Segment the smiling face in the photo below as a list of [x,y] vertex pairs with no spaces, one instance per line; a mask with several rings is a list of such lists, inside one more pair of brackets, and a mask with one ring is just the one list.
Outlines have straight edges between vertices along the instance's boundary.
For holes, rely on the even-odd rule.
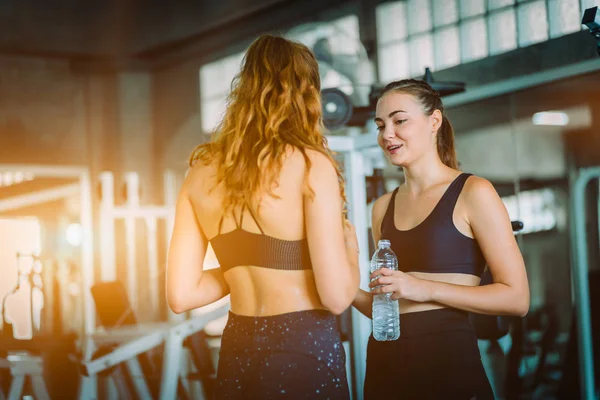
[[434,110],[431,115],[427,115],[417,98],[410,94],[392,90],[384,95],[377,103],[375,123],[378,127],[378,142],[385,154],[393,165],[405,167],[424,156],[437,155],[436,140],[436,134],[442,122],[442,117],[439,110]]

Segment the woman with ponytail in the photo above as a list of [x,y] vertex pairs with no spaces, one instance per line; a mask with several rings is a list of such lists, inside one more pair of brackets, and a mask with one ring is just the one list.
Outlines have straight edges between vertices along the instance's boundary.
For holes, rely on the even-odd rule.
[[[372,336],[368,342],[365,399],[395,398],[410,399],[492,399],[493,393],[481,362],[475,334],[467,313],[525,316],[529,307],[529,291],[524,262],[513,235],[507,211],[492,185],[485,179],[459,171],[455,153],[453,129],[445,113],[439,94],[423,81],[409,79],[390,83],[384,90],[377,104],[375,121],[379,131],[378,142],[390,162],[403,169],[405,180],[401,186],[377,200],[372,210],[372,228],[374,243],[387,238],[398,258],[399,270],[380,269],[371,275],[370,292],[358,290],[353,305],[366,316],[371,317],[372,295],[386,293],[399,301],[401,337],[395,341],[375,341]],[[487,263],[495,281],[491,285],[479,286],[480,277]]]
[[[211,141],[201,145],[191,154],[190,167],[176,205],[175,223],[168,256],[166,291],[168,303],[174,312],[179,313],[212,303],[230,294],[231,309],[222,338],[217,375],[216,399],[349,399],[345,355],[335,317],[350,306],[359,284],[357,241],[354,229],[344,218],[344,186],[338,166],[323,136],[318,65],[314,56],[304,45],[271,35],[263,35],[253,42],[246,53],[240,73],[233,83],[226,112]],[[219,268],[202,271],[209,241],[220,264]]]

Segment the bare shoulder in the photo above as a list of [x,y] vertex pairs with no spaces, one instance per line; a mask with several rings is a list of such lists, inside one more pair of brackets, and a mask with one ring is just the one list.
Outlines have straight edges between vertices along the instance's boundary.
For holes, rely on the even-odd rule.
[[311,149],[304,150],[312,166],[316,166],[314,167],[321,168],[334,169],[334,164],[330,158],[326,155],[319,151]]
[[499,195],[494,187],[491,182],[484,178],[474,175],[469,177],[466,181],[463,191],[466,199],[469,204],[474,205],[474,203],[486,202],[493,199],[499,199]]
[[206,184],[210,181],[214,180],[214,176],[216,175],[216,170],[215,166],[211,164],[206,164],[198,161],[189,167],[186,173],[185,178],[182,185],[182,191],[187,192],[195,192]]
[[465,204],[470,214],[477,215],[492,212],[506,212],[505,206],[493,185],[486,179],[476,176],[472,176],[467,179],[463,191]]
[[310,165],[309,180],[316,180],[320,181],[323,180],[328,181],[332,179],[337,180],[337,176],[336,167],[330,158],[326,155],[316,150],[308,149],[305,150],[306,158],[299,150],[295,150],[293,157],[298,157],[298,163],[300,164],[304,171],[306,171],[307,161]]

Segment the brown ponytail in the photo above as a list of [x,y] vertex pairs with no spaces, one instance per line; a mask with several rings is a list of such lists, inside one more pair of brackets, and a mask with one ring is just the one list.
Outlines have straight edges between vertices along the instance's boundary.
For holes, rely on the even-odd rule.
[[454,138],[454,131],[452,126],[447,117],[443,115],[442,123],[437,133],[437,148],[438,154],[442,162],[447,166],[454,169],[458,169],[458,164],[456,156]]
[[385,87],[381,93],[380,98],[388,92],[393,91],[401,92],[409,94],[415,97],[421,104],[426,115],[431,115],[437,108],[441,112],[443,117],[441,125],[437,133],[437,149],[439,157],[444,164],[451,168],[458,169],[458,162],[456,156],[454,138],[454,131],[450,122],[444,112],[444,108],[439,93],[432,88],[429,84],[424,81],[412,79],[405,79],[399,81],[391,82]]

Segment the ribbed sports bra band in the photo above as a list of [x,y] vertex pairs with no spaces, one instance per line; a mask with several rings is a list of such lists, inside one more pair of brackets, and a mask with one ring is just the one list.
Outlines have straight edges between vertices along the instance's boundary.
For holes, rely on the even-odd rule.
[[[235,213],[232,212],[236,226],[235,230],[225,233],[221,233],[222,224],[224,215],[220,218],[218,234],[210,241],[222,269],[226,271],[237,266],[253,266],[281,270],[308,270],[312,269],[307,239],[291,241],[275,238],[265,234],[250,207],[246,205],[241,210],[241,216],[239,222],[235,217]],[[246,231],[242,227],[244,211],[247,209],[261,233],[259,234]]]

